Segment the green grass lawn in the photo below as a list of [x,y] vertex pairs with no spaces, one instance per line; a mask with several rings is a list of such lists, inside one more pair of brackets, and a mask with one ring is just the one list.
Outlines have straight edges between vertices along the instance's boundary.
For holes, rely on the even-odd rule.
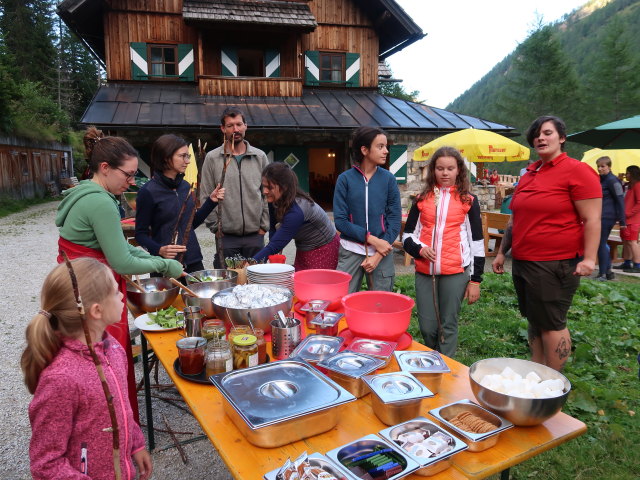
[[[572,334],[573,350],[564,372],[572,384],[572,391],[563,411],[585,422],[589,428],[586,434],[546,453],[542,454],[511,469],[511,479],[543,478],[548,479],[623,479],[640,478],[640,383],[637,358],[640,351],[640,283],[630,281],[602,282],[583,280],[574,300],[568,316],[568,326]],[[481,298],[475,305],[463,305],[459,326],[459,346],[456,360],[468,365],[480,359],[498,357],[528,358],[527,323],[519,314],[516,297],[509,273],[501,276],[489,273],[484,276]],[[396,289],[415,298],[414,275],[397,276]],[[417,340],[422,341],[414,311],[409,331]]]

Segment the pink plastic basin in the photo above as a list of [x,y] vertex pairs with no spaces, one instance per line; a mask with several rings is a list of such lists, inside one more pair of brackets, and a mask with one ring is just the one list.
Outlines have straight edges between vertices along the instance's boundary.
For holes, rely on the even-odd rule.
[[414,305],[414,300],[407,296],[395,293],[376,291],[364,291],[347,295],[342,300],[345,312],[345,317],[349,330],[356,336],[375,339],[396,341],[407,329],[410,323],[412,309]]
[[311,300],[325,300],[330,301],[329,310],[334,310],[340,307],[340,300],[348,293],[349,283],[351,279],[351,275],[347,273],[340,271],[325,269],[310,269],[295,272],[293,276],[295,293],[298,300],[303,304]]

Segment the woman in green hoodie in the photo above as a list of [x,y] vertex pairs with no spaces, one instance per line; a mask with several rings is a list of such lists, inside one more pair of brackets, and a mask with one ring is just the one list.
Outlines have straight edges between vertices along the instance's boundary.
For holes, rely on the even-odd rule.
[[85,133],[84,140],[86,155],[93,177],[68,190],[58,209],[56,224],[60,232],[58,262],[63,262],[62,251],[70,258],[85,257],[96,258],[111,268],[123,294],[123,308],[120,322],[108,329],[127,351],[129,360],[129,397],[136,419],[138,413],[135,380],[133,369],[126,303],[126,283],[122,275],[141,274],[155,272],[171,277],[179,277],[183,273],[182,265],[177,261],[154,256],[129,244],[122,233],[119,208],[117,198],[135,182],[134,176],[138,168],[138,152],[122,137],[104,136],[102,132],[94,127],[89,127]]

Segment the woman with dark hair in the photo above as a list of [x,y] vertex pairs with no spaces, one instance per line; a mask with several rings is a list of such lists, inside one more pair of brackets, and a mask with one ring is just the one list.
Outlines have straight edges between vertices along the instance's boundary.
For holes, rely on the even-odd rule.
[[590,276],[594,269],[600,236],[601,199],[602,193],[597,174],[586,164],[569,157],[563,152],[566,139],[566,126],[560,118],[551,115],[537,118],[527,131],[527,142],[538,152],[539,160],[528,167],[527,174],[521,177],[510,205],[513,212],[498,253],[493,263],[493,272],[504,273],[505,252],[512,250],[512,274],[521,314],[528,319],[529,327],[529,343],[533,361],[561,371],[571,352],[571,338],[566,323],[566,316],[581,276]]
[[490,185],[497,185],[499,182],[500,178],[497,170],[494,169],[491,174],[489,178],[489,181]]
[[366,271],[368,288],[383,291],[392,291],[394,283],[395,273],[392,251],[392,244],[399,234],[401,223],[401,207],[399,190],[394,175],[383,167],[387,161],[388,153],[386,133],[381,129],[374,127],[360,127],[354,131],[352,139],[352,156],[354,163],[352,168],[339,175],[335,188],[333,202],[335,226],[340,233],[340,249],[337,269],[352,274],[352,279],[349,286],[350,294],[360,290],[363,276]]
[[624,199],[626,222],[626,228],[621,227],[620,234],[623,244],[623,264],[617,267],[627,273],[640,273],[640,245],[639,241],[640,223],[640,167],[633,165],[626,168],[626,179],[628,183],[627,190]]
[[[81,257],[94,257],[111,267],[123,298],[121,322],[106,328],[126,350],[129,361],[129,397],[136,419],[138,413],[137,398],[126,304],[126,281],[121,275],[141,274],[155,272],[173,278],[181,276],[183,270],[180,262],[151,255],[129,244],[122,233],[119,206],[117,198],[133,184],[138,167],[138,153],[124,138],[105,135],[94,127],[89,127],[84,137],[85,152],[93,174],[91,179],[82,181],[79,185],[65,192],[65,197],[58,206],[56,222],[60,235],[59,250],[66,253],[70,259]],[[57,260],[60,264],[64,260],[60,253]]]
[[306,193],[299,188],[297,177],[287,164],[276,162],[265,167],[262,173],[262,189],[269,206],[270,224],[269,243],[254,256],[256,260],[261,261],[280,251],[293,239],[296,245],[296,255],[294,266],[296,271],[310,269],[335,269],[338,261],[339,237],[333,224],[323,209]]
[[460,152],[456,148],[446,146],[437,149],[428,163],[425,189],[416,199],[410,210],[402,237],[405,251],[415,258],[415,269],[416,299],[419,323],[425,345],[452,358],[457,349],[458,317],[463,299],[467,299],[470,305],[480,298],[480,284],[484,267],[484,244],[479,201],[470,192],[469,174]]
[[597,280],[602,281],[613,280],[614,274],[611,269],[611,265],[610,250],[608,246],[608,237],[614,225],[619,221],[621,230],[626,229],[623,186],[619,179],[611,172],[612,161],[607,155],[596,159],[596,164],[599,175],[603,198],[602,203],[601,228],[600,241],[598,249],[598,261],[599,273]]
[[202,253],[194,231],[214,209],[218,200],[224,199],[224,189],[218,185],[206,200],[200,209],[196,209],[195,196],[191,194],[191,185],[183,178],[191,159],[186,141],[181,137],[171,134],[165,134],[158,138],[151,147],[151,165],[154,171],[152,179],[143,186],[138,193],[136,203],[136,220],[135,237],[137,242],[152,254],[181,261],[187,273],[204,269]]

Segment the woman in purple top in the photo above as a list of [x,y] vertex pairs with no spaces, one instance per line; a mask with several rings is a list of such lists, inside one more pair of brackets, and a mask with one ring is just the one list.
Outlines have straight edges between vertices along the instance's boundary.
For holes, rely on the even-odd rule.
[[295,270],[316,269],[335,269],[338,261],[339,237],[333,224],[323,209],[305,192],[300,189],[295,173],[283,162],[275,162],[266,166],[262,173],[262,183],[263,193],[269,205],[270,223],[269,243],[254,256],[257,261],[265,260],[269,255],[278,253],[293,239],[296,245],[296,258],[294,264]]

